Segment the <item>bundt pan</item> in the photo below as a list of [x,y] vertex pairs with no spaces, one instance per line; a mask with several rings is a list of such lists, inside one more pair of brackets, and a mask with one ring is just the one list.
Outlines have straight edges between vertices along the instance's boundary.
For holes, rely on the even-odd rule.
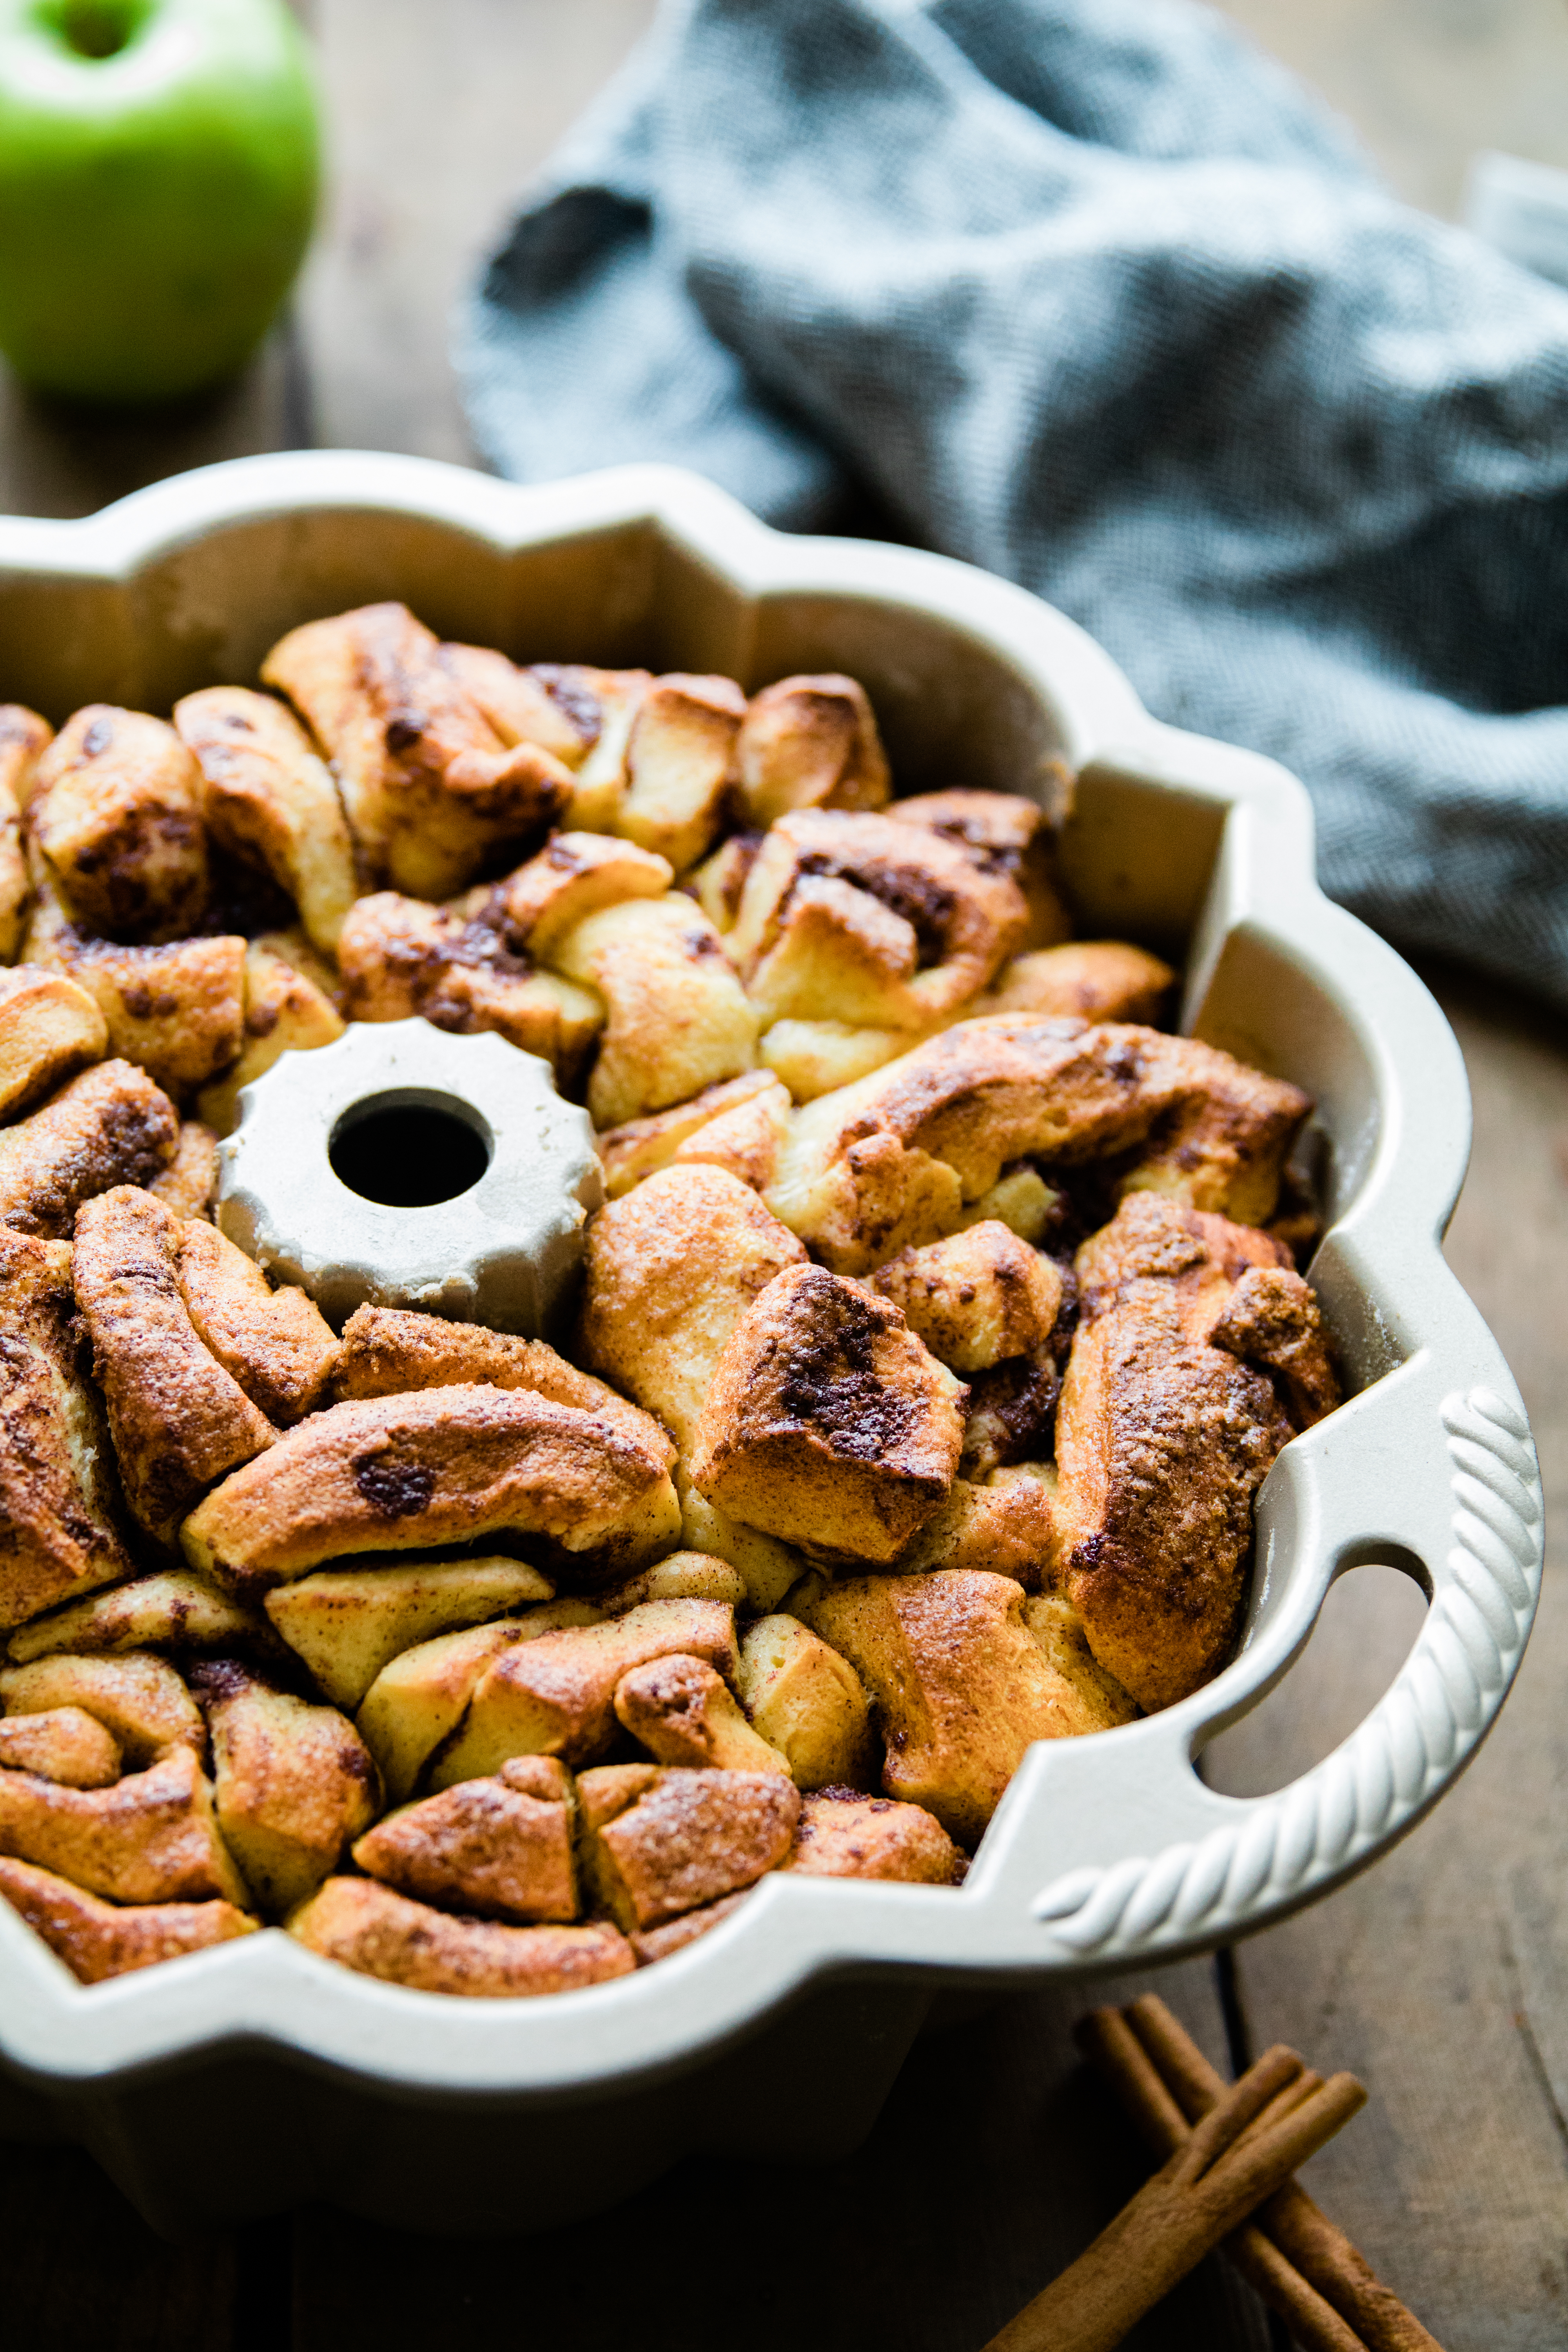
[[[1286,1449],[1262,1488],[1249,1616],[1237,1656],[1212,1684],[1161,1715],[1089,1738],[1036,1745],[1007,1791],[963,1890],[771,1876],[729,1922],[658,1968],[579,1993],[511,2001],[437,1998],[349,1974],[272,1930],[86,1990],[0,1903],[0,2128],[83,2140],[154,2226],[174,2235],[319,2199],[411,2228],[475,2233],[540,2228],[616,2201],[694,2148],[805,2160],[838,2157],[868,2132],[935,1992],[1143,1967],[1251,1932],[1329,1892],[1408,1831],[1456,1778],[1497,1716],[1517,1668],[1536,1601],[1542,1517],[1528,1423],[1501,1354],[1438,1247],[1466,1167],[1470,1113],[1460,1053],[1432,998],[1394,952],[1315,887],[1310,803],[1299,783],[1266,760],[1156,724],[1107,657],[1071,624],[1020,590],[927,552],[774,533],[695,477],[639,467],[530,489],[407,457],[321,453],[252,457],[163,482],[83,521],[0,520],[0,692],[59,719],[92,698],[153,709],[215,681],[253,681],[265,649],[297,623],[379,598],[402,598],[443,635],[501,646],[515,656],[729,673],[751,687],[795,670],[847,670],[869,688],[902,791],[960,783],[1053,795],[1078,771],[1063,857],[1089,934],[1127,936],[1185,961],[1187,1027],[1312,1093],[1325,1237],[1310,1273],[1341,1351],[1351,1401]],[[1398,1677],[1354,1735],[1290,1788],[1245,1801],[1206,1789],[1194,1759],[1291,1668],[1336,1574],[1373,1559],[1407,1570],[1430,1604]]]

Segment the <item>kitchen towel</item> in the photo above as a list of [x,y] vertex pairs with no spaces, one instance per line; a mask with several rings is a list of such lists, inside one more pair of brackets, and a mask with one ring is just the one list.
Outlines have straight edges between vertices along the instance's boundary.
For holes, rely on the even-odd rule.
[[462,309],[457,350],[477,443],[500,472],[531,480],[647,457],[698,467],[777,524],[829,528],[849,497],[869,490],[906,536],[1016,579],[1070,614],[1110,650],[1158,716],[1273,754],[1311,789],[1324,887],[1404,946],[1446,953],[1568,1003],[1568,294],[1391,195],[1331,113],[1213,12],[1170,0],[670,0],[640,47],[552,160]]

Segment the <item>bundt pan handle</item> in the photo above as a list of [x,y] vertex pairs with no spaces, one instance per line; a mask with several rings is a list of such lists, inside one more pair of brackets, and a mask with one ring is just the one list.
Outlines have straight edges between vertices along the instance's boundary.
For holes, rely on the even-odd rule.
[[[1474,1752],[1500,1711],[1522,1654],[1539,1593],[1543,1526],[1540,1478],[1527,1423],[1500,1349],[1447,1270],[1433,1288],[1433,1331],[1399,1367],[1288,1447],[1260,1496],[1253,1606],[1239,1655],[1210,1686],[1161,1715],[1093,1738],[1037,1747],[1009,1791],[971,1885],[983,1895],[1006,1881],[1041,1927],[1042,1957],[1097,1969],[1175,1957],[1270,1923],[1343,1881],[1415,1824]],[[1356,1731],[1315,1768],[1273,1795],[1240,1801],[1206,1788],[1194,1761],[1206,1740],[1248,1710],[1283,1675],[1307,1642],[1328,1587],[1340,1572],[1373,1561],[1405,1569],[1430,1601],[1420,1633],[1396,1678]]]

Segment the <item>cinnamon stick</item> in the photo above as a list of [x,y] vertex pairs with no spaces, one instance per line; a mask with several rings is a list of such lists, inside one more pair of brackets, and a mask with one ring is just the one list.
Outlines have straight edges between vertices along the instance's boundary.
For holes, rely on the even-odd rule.
[[1297,2054],[1279,2046],[1268,2052],[1208,2110],[1179,2148],[1085,2252],[999,2334],[985,2352],[1111,2352],[1131,2326],[1359,2109],[1366,2095],[1354,2078],[1342,2074],[1299,2095],[1293,2088],[1307,2071]]
[[[1368,2352],[1442,2352],[1436,2339],[1374,2273],[1360,2252],[1293,2180],[1271,2195],[1253,2216],[1253,2230],[1266,2239],[1303,2283],[1351,2331],[1335,2352],[1347,2352],[1357,2343]],[[1195,2124],[1226,2094],[1224,2081],[1157,1995],[1144,1995],[1125,2011],[1126,2034],[1141,2048],[1163,2095],[1185,2121]],[[1226,2246],[1227,2256],[1299,2334],[1310,2352],[1319,2352],[1293,2309],[1278,2301],[1263,2280],[1268,2259],[1256,2275],[1248,2266],[1258,2250]],[[1130,2109],[1140,2126],[1148,2111],[1146,2090]],[[1170,2142],[1155,2142],[1156,2152],[1165,2153]],[[1324,2352],[1330,2352],[1331,2337],[1323,2337]],[[1127,2054],[1116,2044],[1124,2065]]]
[[[1157,2158],[1163,2160],[1182,2145],[1190,2128],[1187,2118],[1121,2011],[1103,2008],[1084,2017],[1079,2028],[1079,2044],[1117,2095],[1131,2121]],[[1289,2327],[1300,2352],[1364,2352],[1363,2341],[1253,2221],[1243,2224],[1223,2242],[1223,2251],[1234,2268]]]

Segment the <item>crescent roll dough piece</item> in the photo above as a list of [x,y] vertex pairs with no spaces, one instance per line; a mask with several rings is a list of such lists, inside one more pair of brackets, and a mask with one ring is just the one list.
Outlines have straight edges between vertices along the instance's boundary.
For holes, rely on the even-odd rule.
[[0,1893],[83,1984],[92,1984],[257,1931],[258,1923],[230,1902],[214,1898],[198,1902],[126,1905],[106,1903],[48,1870],[0,1856]]
[[52,739],[52,730],[39,715],[18,704],[0,704],[0,963],[9,963],[18,952],[31,886],[22,835],[22,814],[26,810],[37,761]]
[[658,1769],[642,1780],[634,1769],[622,1778],[591,1771],[581,1781],[588,1872],[601,1904],[628,1933],[646,1929],[751,1885],[788,1858],[802,1802],[789,1778],[773,1772]]
[[746,823],[764,828],[790,811],[815,806],[861,812],[880,809],[890,797],[890,777],[870,703],[861,685],[840,674],[789,676],[765,688],[749,700],[736,749],[736,772]]
[[668,859],[626,840],[595,833],[567,831],[554,835],[542,851],[491,891],[469,894],[481,904],[462,910],[480,918],[488,901],[510,939],[534,957],[549,961],[561,940],[580,921],[606,907],[634,898],[658,898],[670,891],[675,871]]
[[332,1878],[288,1921],[288,1931],[308,1948],[360,1972],[426,1991],[478,1997],[525,1997],[567,1991],[632,1973],[637,1963],[626,1939],[607,1923],[583,1927],[514,1927],[496,1922],[455,1917],[400,1895],[372,1879]]
[[191,1748],[173,1748],[145,1771],[128,1775],[109,1788],[83,1790],[63,1787],[26,1773],[0,1769],[0,1851],[67,1877],[90,1893],[124,1904],[198,1901],[217,1897],[245,1908],[248,1894],[217,1831],[211,1789]]
[[876,1273],[875,1288],[902,1309],[911,1328],[936,1357],[961,1374],[981,1372],[1005,1360],[1040,1347],[1051,1336],[1063,1298],[1061,1268],[1021,1241],[999,1221],[983,1221],[951,1237],[917,1250],[907,1249]]
[[588,1108],[597,1127],[609,1127],[667,1107],[753,1066],[759,1023],[710,921],[692,900],[677,892],[658,899],[626,901],[590,916],[565,936],[553,959],[566,976],[593,988],[607,1005],[607,1021],[587,1089]]
[[482,1382],[502,1389],[530,1391],[554,1402],[597,1416],[671,1465],[676,1451],[661,1424],[604,1382],[577,1369],[546,1343],[415,1311],[363,1306],[345,1325],[334,1381],[337,1400],[397,1395],[422,1389]]
[[443,643],[437,658],[477,706],[504,744],[510,746],[526,742],[539,746],[574,771],[581,766],[596,739],[600,721],[594,696],[565,682],[574,674],[552,664],[521,668],[498,650],[458,643]]
[[251,1464],[225,1480],[184,1524],[181,1539],[190,1564],[247,1598],[338,1557],[468,1542],[506,1530],[544,1538],[565,1555],[625,1573],[672,1543],[679,1526],[679,1507],[664,1459],[592,1415],[527,1392],[469,1385],[341,1404],[314,1414],[279,1441],[266,1464]]
[[448,1631],[480,1623],[529,1603],[549,1601],[554,1588],[534,1568],[502,1555],[486,1559],[417,1562],[400,1567],[338,1568],[307,1576],[268,1594],[267,1613],[289,1647],[303,1660],[326,1696],[339,1708],[356,1709],[385,1665],[413,1647]]
[[715,1169],[686,1167],[663,1171],[596,1213],[589,1223],[579,1347],[585,1360],[660,1418],[684,1454],[689,1450],[712,1373],[733,1330],[757,1294],[784,1267],[804,1262],[805,1250],[738,1178]]
[[791,1774],[788,1760],[752,1728],[720,1675],[703,1660],[678,1654],[650,1662],[626,1674],[615,1689],[615,1712],[623,1726],[660,1765]]
[[31,960],[61,971],[94,998],[105,1023],[110,1050],[143,1068],[152,1079],[182,1098],[234,1061],[244,1039],[246,941],[237,935],[204,936],[150,945],[126,945],[86,938],[57,916],[51,899],[41,892],[26,943]]
[[790,1104],[786,1089],[771,1072],[758,1069],[707,1088],[680,1106],[620,1125],[600,1136],[598,1147],[605,1168],[606,1196],[615,1200],[662,1167],[675,1163],[721,1166],[759,1192],[770,1181],[788,1127]]
[[286,1051],[312,1051],[341,1037],[345,1024],[333,1002],[315,981],[260,939],[247,947],[243,961],[243,1024],[237,1055],[218,1078],[203,1089],[196,1105],[202,1118],[217,1134],[227,1135],[238,1122],[240,1090],[272,1067]]
[[496,1776],[470,1780],[395,1812],[360,1838],[353,1850],[354,1862],[369,1874],[413,1897],[520,1925],[574,1922],[579,1915],[573,1831],[575,1802],[569,1774],[552,1759],[521,1759],[507,1763]]
[[616,830],[647,850],[668,859],[676,871],[683,871],[704,855],[719,830],[737,738],[747,705],[736,683],[725,677],[672,673],[657,677],[640,700],[630,731],[626,756],[627,787],[616,813]]
[[122,1774],[122,1758],[119,1744],[101,1723],[82,1709],[69,1705],[32,1714],[8,1717],[0,1721],[0,1767],[27,1771],[62,1785],[81,1789],[111,1786]]
[[292,1286],[272,1290],[261,1267],[209,1223],[186,1221],[175,1244],[179,1284],[197,1338],[269,1420],[283,1426],[296,1422],[321,1402],[340,1354],[340,1343],[305,1291]]
[[201,772],[173,727],[143,713],[96,703],[76,712],[45,751],[35,771],[27,814],[32,841],[69,920],[106,939],[145,941],[177,939],[194,930],[204,909],[208,881]]
[[199,1120],[187,1119],[181,1122],[174,1156],[166,1170],[146,1187],[181,1219],[205,1219],[216,1185],[216,1148],[218,1138],[211,1127]]
[[353,843],[332,777],[293,714],[276,698],[237,687],[214,687],[186,697],[174,707],[174,725],[203,772],[206,824],[212,839],[238,856],[263,866],[297,904],[305,931],[321,951],[331,956],[357,887]]
[[24,1717],[71,1706],[92,1717],[111,1735],[134,1769],[153,1763],[173,1748],[183,1744],[201,1752],[205,1743],[201,1716],[182,1677],[166,1660],[150,1654],[134,1653],[114,1657],[55,1654],[30,1664],[0,1668],[0,1700],[9,1716]]
[[921,1807],[858,1794],[849,1789],[831,1789],[804,1799],[795,1851],[784,1868],[801,1874],[941,1885],[959,1884],[965,1873],[965,1858],[933,1815]]
[[161,1541],[172,1542],[179,1521],[200,1495],[220,1476],[273,1444],[275,1429],[198,1338],[180,1285],[179,1262],[182,1236],[193,1230],[147,1192],[122,1185],[86,1204],[78,1218],[72,1265],[77,1300],[86,1320],[128,1502],[138,1521]]
[[302,714],[333,763],[350,825],[373,877],[416,896],[440,899],[467,886],[487,857],[542,830],[563,808],[572,790],[571,772],[534,743],[508,746],[441,656],[437,640],[400,604],[385,602],[298,627],[273,647],[262,667],[263,681],[281,690]]
[[894,821],[932,832],[963,848],[981,870],[1008,876],[1021,890],[1028,908],[1027,929],[1017,943],[1019,950],[1040,950],[1069,938],[1072,925],[1056,879],[1053,838],[1043,809],[1021,794],[952,789],[892,803],[888,814]]
[[1067,942],[1014,958],[998,974],[993,990],[975,1003],[976,1016],[1020,1011],[1052,1017],[1080,1017],[1090,1022],[1153,1023],[1177,976],[1168,964],[1130,943],[1104,940]]
[[85,1065],[99,1060],[107,1049],[108,1034],[103,1014],[92,995],[66,975],[28,965],[0,971],[0,1118],[8,1118],[63,1083]]
[[346,1846],[367,1828],[379,1810],[381,1791],[374,1761],[351,1723],[333,1707],[310,1704],[272,1686],[229,1660],[205,1662],[193,1669],[193,1680],[204,1705],[212,1738],[216,1816],[223,1836],[262,1910],[279,1915],[309,1896],[336,1866]]
[[117,1655],[132,1650],[249,1651],[272,1645],[267,1620],[241,1608],[205,1579],[180,1569],[144,1575],[31,1621],[11,1636],[10,1657],[17,1664],[65,1651],[80,1655]]
[[80,1203],[116,1186],[143,1184],[161,1173],[175,1155],[179,1118],[167,1096],[131,1063],[117,1059],[97,1065],[71,1081],[37,1111],[0,1133],[0,1223],[20,1232],[48,1237],[68,1236]]
[[109,1442],[97,1396],[79,1370],[68,1245],[37,1241],[0,1227],[0,1633],[17,1626],[45,1610],[132,1571],[115,1523]]
[[761,1618],[747,1629],[741,1646],[738,1685],[753,1726],[785,1759],[801,1790],[871,1786],[876,1747],[867,1695],[849,1663],[792,1614],[775,1613]]

